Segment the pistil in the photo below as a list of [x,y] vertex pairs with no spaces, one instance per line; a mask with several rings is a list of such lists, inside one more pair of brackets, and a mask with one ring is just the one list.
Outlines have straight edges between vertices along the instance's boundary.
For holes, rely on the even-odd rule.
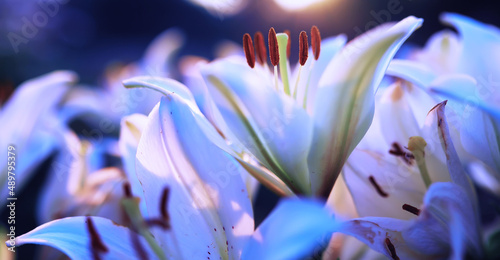
[[422,178],[426,188],[429,188],[432,182],[429,174],[427,168],[425,158],[425,148],[427,144],[425,140],[422,137],[418,136],[413,136],[415,137],[410,137],[408,144],[408,148],[412,153],[415,158],[418,167]]
[[281,78],[284,86],[284,91],[286,95],[290,95],[289,79],[288,72],[288,66],[287,52],[288,38],[287,34],[283,33],[279,33],[278,35],[277,33],[277,37],[279,52],[279,66]]

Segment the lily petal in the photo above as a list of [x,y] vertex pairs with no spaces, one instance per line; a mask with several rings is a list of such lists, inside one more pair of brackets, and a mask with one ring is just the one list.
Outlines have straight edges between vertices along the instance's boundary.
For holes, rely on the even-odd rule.
[[389,65],[386,72],[388,75],[400,78],[415,84],[419,86],[429,86],[432,81],[436,79],[438,75],[424,64],[415,61],[394,59]]
[[[0,179],[1,189],[0,196],[7,197],[8,185],[3,185],[7,175],[7,147],[11,145],[15,146],[16,162],[15,160],[16,187],[18,192],[29,179],[29,175],[33,172],[34,168],[48,156],[59,142],[58,135],[61,127],[56,120],[56,106],[68,89],[68,85],[76,81],[77,77],[73,72],[67,71],[56,71],[28,81],[22,84],[6,103],[0,112],[0,120],[4,126],[0,130],[0,147],[6,147],[0,153],[1,157],[2,167]],[[41,95],[45,98],[40,99]]]
[[314,112],[315,127],[311,153],[310,152],[308,159],[310,173],[317,176],[310,178],[317,181],[311,183],[313,190],[318,190],[321,196],[327,197],[344,163],[348,156],[366,132],[373,118],[373,106],[375,92],[381,80],[390,61],[404,41],[421,25],[422,20],[414,17],[408,17],[394,26],[384,25],[373,30],[347,44],[345,48],[335,57],[325,70],[324,74],[319,83]]
[[122,119],[121,126],[119,144],[120,150],[122,154],[122,160],[127,178],[130,183],[133,195],[140,198],[140,205],[141,212],[146,218],[147,213],[143,190],[136,173],[136,168],[135,166],[137,149],[143,130],[147,123],[147,116],[140,114],[133,114]]
[[154,258],[154,253],[147,247],[147,243],[142,237],[125,227],[117,225],[108,219],[97,217],[71,217],[52,221],[40,226],[33,230],[16,238],[16,246],[21,246],[25,244],[34,244],[50,246],[59,250],[67,255],[70,259],[94,259],[93,250],[91,244],[91,237],[87,225],[90,218],[96,231],[107,251],[99,255],[104,259],[130,259],[134,257],[140,257],[134,249],[140,244],[146,255],[150,259]]
[[314,252],[321,251],[328,242],[331,235],[337,227],[337,223],[324,208],[324,204],[316,201],[301,199],[292,199],[282,201],[276,208],[264,221],[255,232],[245,249],[242,259],[302,259],[310,255]]
[[[301,76],[297,90],[297,100],[300,101],[304,100],[306,90],[308,90],[307,97],[307,110],[309,114],[313,114],[314,104],[317,88],[320,79],[328,65],[335,55],[337,55],[344,46],[347,40],[346,36],[344,34],[322,40],[321,45],[321,54],[317,60],[314,60],[314,55],[311,47],[309,50],[309,58],[304,65],[301,72]],[[299,63],[294,71],[298,73],[300,64]],[[294,76],[295,81],[297,76]]]
[[238,164],[235,160],[212,142],[209,138],[220,137],[205,118],[204,127],[211,127],[212,136],[207,136],[207,132],[201,128],[194,114],[200,112],[191,110],[192,100],[185,100],[176,93],[166,97],[152,110],[138,148],[136,165],[137,175],[143,187],[149,216],[159,216],[160,194],[165,187],[170,187],[170,202],[168,208],[172,229],[172,237],[160,230],[153,230],[154,235],[168,254],[175,258],[204,258],[210,256],[216,258],[237,258],[241,253],[242,247],[253,230],[253,222],[251,204],[239,171]]
[[500,30],[496,27],[484,24],[473,19],[459,14],[451,13],[445,13],[441,15],[440,20],[445,24],[455,27],[459,32],[463,47],[458,63],[456,72],[461,73],[465,73],[477,78],[481,76],[486,76],[485,73],[497,73],[500,58],[499,54],[500,46],[498,43],[500,42]]
[[422,199],[425,193],[425,187],[419,174],[414,170],[415,166],[410,166],[403,162],[399,161],[393,156],[386,153],[381,154],[373,151],[355,149],[349,158],[343,170],[343,175],[350,190],[352,195],[358,212],[360,217],[375,216],[391,217],[401,219],[410,219],[416,217],[400,208],[404,204],[418,206],[422,204]]

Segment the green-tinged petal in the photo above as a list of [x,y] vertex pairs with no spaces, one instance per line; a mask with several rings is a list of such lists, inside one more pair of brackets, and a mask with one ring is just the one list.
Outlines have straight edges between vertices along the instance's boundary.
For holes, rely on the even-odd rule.
[[[161,201],[160,194],[165,187],[170,187],[170,195],[168,207],[172,228],[171,235],[160,230],[153,230],[154,235],[169,256],[176,258],[204,258],[209,257],[228,259],[238,258],[244,244],[253,230],[253,215],[246,187],[239,173],[242,169],[232,157],[213,143],[210,139],[218,137],[223,142],[220,136],[205,118],[201,118],[199,112],[191,110],[191,104],[175,93],[163,98],[160,104],[151,112],[138,147],[136,166],[137,174],[143,188],[149,216],[160,216],[159,206]],[[198,120],[205,120],[201,124]]]
[[[68,89],[68,85],[73,83],[77,80],[77,76],[73,73],[68,71],[56,71],[28,81],[20,85],[4,106],[0,112],[0,122],[2,122],[0,145],[3,149],[0,151],[1,173],[0,180],[2,197],[7,197],[8,187],[5,181],[7,177],[7,162],[8,152],[7,147],[12,144],[15,148],[14,154],[15,158],[16,190],[20,191],[29,178],[35,167],[48,156],[59,142],[58,137],[61,126],[57,120],[56,115],[56,107]],[[13,157],[12,152],[8,157]]]
[[128,181],[130,183],[133,195],[140,198],[140,208],[143,216],[147,216],[147,212],[146,207],[143,190],[136,173],[135,161],[138,146],[142,133],[147,122],[147,116],[140,114],[133,114],[122,119],[120,131],[119,145],[122,156],[122,161],[124,166],[124,170]]
[[243,60],[234,58],[216,61],[205,66],[202,72],[213,99],[226,123],[243,145],[264,165],[284,181],[294,192],[310,194],[309,176],[306,161],[310,146],[312,125],[310,117],[304,109],[290,97],[276,91],[274,86],[256,69],[252,70]]
[[241,154],[245,149],[243,146],[234,135],[225,122],[214,102],[209,92],[206,84],[202,76],[200,71],[206,62],[206,61],[199,58],[189,57],[182,61],[183,73],[183,81],[192,93],[201,112],[207,119],[217,130],[238,154]]
[[335,57],[325,70],[319,84],[314,112],[315,125],[312,149],[308,157],[309,169],[312,175],[312,189],[322,196],[327,197],[347,157],[364,135],[372,121],[375,92],[381,80],[390,61],[404,41],[421,25],[422,20],[414,17],[409,17],[394,25],[382,25],[347,44],[345,48]]
[[[26,244],[35,244],[49,246],[57,249],[64,253],[71,259],[95,259],[92,249],[87,217],[71,217],[53,221],[42,225],[31,231],[16,238],[16,247]],[[149,259],[155,259],[153,253],[148,247],[144,239],[137,234],[125,227],[118,225],[107,219],[98,217],[89,217],[92,221],[94,228],[103,244],[107,248],[107,252],[99,252],[99,256],[103,259],[136,259],[140,257],[135,249],[140,246]],[[5,244],[9,245],[8,240]]]
[[331,235],[335,230],[337,226],[336,222],[324,208],[324,204],[316,201],[301,199],[292,199],[282,201],[276,208],[264,221],[255,232],[245,249],[242,259],[302,259],[314,253],[320,252],[327,244]]
[[[314,55],[311,47],[309,50],[309,57],[308,59],[302,68],[299,82],[297,86],[297,96],[296,100],[302,105],[307,90],[307,103],[306,108],[309,114],[313,114],[314,105],[318,83],[328,65],[335,55],[338,54],[347,41],[347,37],[343,35],[327,38],[321,41],[321,54],[317,60],[313,59]],[[299,63],[293,72],[298,73],[300,64]],[[297,76],[295,74],[292,86],[295,84]]]

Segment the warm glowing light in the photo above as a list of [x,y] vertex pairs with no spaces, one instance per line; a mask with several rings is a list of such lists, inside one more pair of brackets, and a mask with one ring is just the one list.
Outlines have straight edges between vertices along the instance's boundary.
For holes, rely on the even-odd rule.
[[314,4],[325,1],[323,0],[275,0],[276,3],[282,8],[289,11],[295,11],[299,10],[304,9]]
[[188,1],[200,6],[204,8],[212,14],[219,16],[229,15],[233,15],[241,11],[245,7],[247,0],[188,0]]

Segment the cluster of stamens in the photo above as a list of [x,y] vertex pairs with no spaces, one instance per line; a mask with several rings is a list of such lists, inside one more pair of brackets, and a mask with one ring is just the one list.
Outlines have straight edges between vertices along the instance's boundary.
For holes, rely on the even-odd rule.
[[[257,58],[257,62],[264,66],[267,63],[266,58],[266,49],[263,34],[260,32],[256,32],[253,41],[249,33],[243,35],[243,46],[248,65],[252,68],[255,68],[256,56]],[[278,66],[280,60],[280,56],[277,35],[275,29],[271,27],[269,31],[268,37],[269,55],[272,66]],[[301,31],[299,35],[299,62],[301,66],[304,66],[308,58],[308,37],[306,31]],[[311,45],[315,60],[319,59],[321,40],[320,32],[317,27],[313,26],[311,29]],[[284,32],[288,37],[286,49],[287,58],[289,58],[291,50],[291,34],[289,30],[285,30]]]
[[[306,31],[301,31],[299,35],[299,69],[294,87],[292,92],[290,87],[289,76],[289,62],[291,46],[291,33],[287,30],[283,33],[277,34],[274,28],[270,28],[268,35],[268,42],[269,56],[271,63],[274,68],[274,74],[276,90],[280,90],[278,76],[278,64],[281,78],[283,85],[283,90],[286,95],[291,96],[297,100],[297,92],[300,79],[301,69],[305,64],[308,58],[309,50],[308,37]],[[243,47],[246,59],[248,64],[251,68],[255,68],[256,57],[259,64],[264,67],[267,67],[266,51],[264,38],[261,32],[255,33],[253,41],[250,35],[247,32],[243,37]],[[320,32],[316,26],[313,26],[311,30],[311,45],[314,56],[314,61],[319,59],[321,40]],[[314,63],[311,63],[308,73],[307,81],[305,90],[305,94],[303,98],[303,107],[306,107],[307,96],[311,69]]]

